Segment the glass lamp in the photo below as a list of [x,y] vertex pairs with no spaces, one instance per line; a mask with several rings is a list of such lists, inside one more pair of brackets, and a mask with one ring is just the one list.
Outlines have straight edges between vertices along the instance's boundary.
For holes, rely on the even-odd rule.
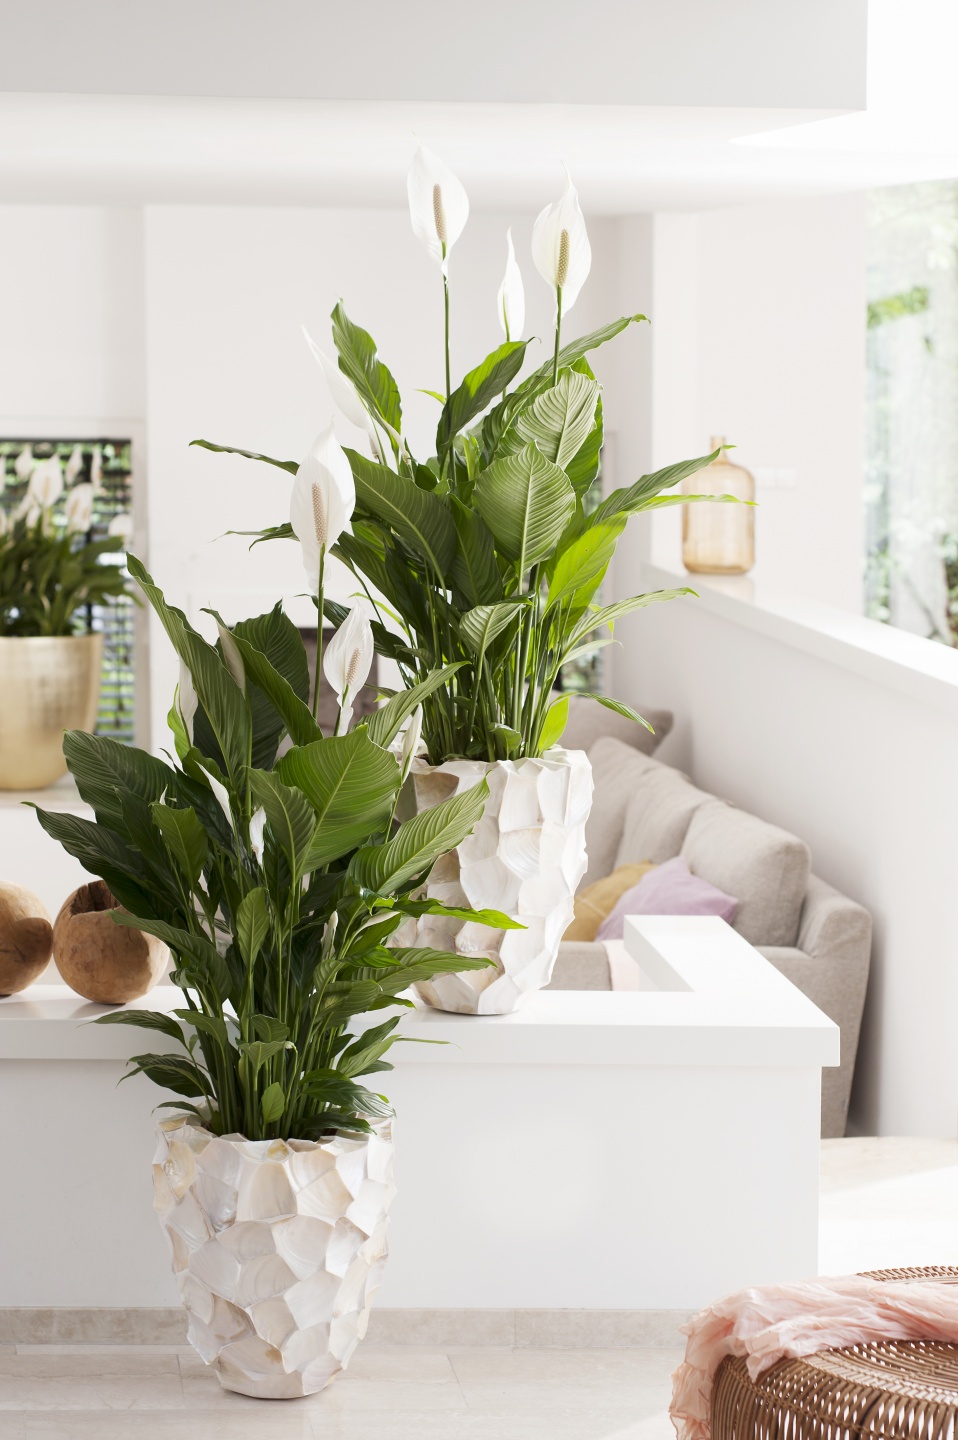
[[[683,506],[683,564],[691,573],[745,574],[754,566],[754,509],[752,505],[742,504],[697,502]],[[681,488],[683,494],[729,494],[741,501],[755,501],[754,477],[744,467],[731,463],[724,450],[711,465],[684,480]],[[712,437],[709,449],[713,451],[725,444],[725,437]]]

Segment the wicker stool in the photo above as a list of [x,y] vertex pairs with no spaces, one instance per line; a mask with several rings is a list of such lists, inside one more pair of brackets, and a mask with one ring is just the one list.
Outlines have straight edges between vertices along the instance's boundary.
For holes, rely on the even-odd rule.
[[[754,1383],[748,1376],[745,1358],[727,1358],[719,1368],[713,1388],[711,1422],[713,1440],[853,1440],[857,1435],[891,1437],[895,1440],[956,1440],[958,1407],[958,1345],[935,1342],[888,1340],[839,1349],[779,1363]],[[958,1283],[958,1267],[935,1267],[867,1272],[871,1278],[884,1281],[921,1280]]]

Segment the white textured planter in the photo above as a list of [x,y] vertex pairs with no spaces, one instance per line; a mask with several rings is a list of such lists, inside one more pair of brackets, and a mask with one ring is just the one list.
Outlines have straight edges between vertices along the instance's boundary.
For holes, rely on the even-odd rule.
[[420,760],[414,761],[407,785],[412,810],[422,811],[487,779],[491,792],[481,819],[472,835],[436,863],[424,893],[448,905],[496,909],[522,922],[526,929],[503,931],[443,917],[425,916],[402,927],[396,942],[453,950],[465,956],[487,955],[496,962],[496,968],[440,975],[415,987],[422,999],[435,1008],[461,1013],[502,1014],[514,1011],[522,995],[548,985],[562,935],[572,919],[576,888],[586,869],[585,827],[592,801],[592,770],[585,752],[554,748],[541,758],[491,762],[449,761],[435,768]]
[[387,1254],[387,1211],[393,1195],[391,1122],[381,1122],[373,1136],[323,1141],[247,1141],[236,1135],[217,1137],[197,1125],[175,1119],[161,1123],[154,1167],[154,1204],[171,1246],[174,1272],[189,1320],[189,1340],[205,1361],[215,1366],[222,1386],[256,1398],[295,1398],[318,1392],[346,1366],[367,1327],[370,1306]]

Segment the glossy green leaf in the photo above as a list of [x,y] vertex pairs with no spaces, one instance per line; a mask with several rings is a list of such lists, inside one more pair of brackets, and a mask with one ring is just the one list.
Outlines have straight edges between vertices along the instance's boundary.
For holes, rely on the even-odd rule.
[[160,799],[173,778],[173,771],[167,764],[142,750],[82,731],[73,730],[65,732],[63,744],[64,755],[81,797],[94,811],[98,819],[108,826],[123,822],[117,791],[129,790],[150,802]]
[[296,745],[308,744],[323,734],[309,707],[293,688],[289,681],[277,670],[265,655],[237,633],[235,639],[246,668],[247,675],[269,700]]
[[363,888],[386,893],[401,886],[430,868],[437,858],[455,847],[470,833],[480,818],[489,792],[487,781],[481,783],[417,815],[401,824],[392,839],[380,846],[367,846],[358,851],[350,863],[349,873]]
[[548,709],[540,738],[540,746],[543,753],[559,742],[568,722],[570,698],[567,693],[553,702]]
[[496,560],[494,538],[482,518],[454,496],[451,505],[457,540],[457,548],[451,571],[451,579],[465,597],[468,605],[473,606],[498,600],[503,596],[503,583]]
[[350,321],[341,302],[335,306],[331,316],[333,340],[339,356],[339,367],[355,386],[362,400],[397,436],[401,432],[402,424],[401,402],[398,387],[388,368],[379,359],[375,343],[369,333]]
[[575,698],[591,699],[613,712],[633,721],[641,725],[651,733],[655,733],[653,728],[649,722],[631,707],[621,701],[605,695],[591,692],[575,692]]
[[191,889],[197,885],[208,854],[207,834],[192,808],[175,809],[160,803],[154,803],[150,808],[153,820],[174,860]]
[[253,965],[268,935],[270,926],[266,892],[262,887],[257,887],[247,892],[237,910],[235,929],[236,937],[241,955],[247,967]]
[[[255,805],[264,808],[267,823],[274,839],[286,857],[295,885],[310,868],[305,862],[316,827],[316,816],[311,805],[304,795],[283,782],[276,773],[251,769],[248,773],[250,788]],[[333,742],[320,741],[316,744],[328,744]]]
[[518,417],[515,430],[524,442],[533,442],[544,456],[562,469],[576,456],[593,427],[596,408],[599,396],[599,386],[595,380],[572,370],[564,370],[560,375],[557,384],[541,394]]
[[282,1086],[274,1081],[263,1091],[260,1102],[262,1118],[265,1125],[272,1125],[282,1117],[286,1104],[286,1095]]
[[453,391],[444,407],[437,432],[436,443],[440,455],[464,427],[502,394],[522,367],[527,341],[505,342],[486,358],[480,365],[468,373],[459,387]]
[[407,720],[426,697],[446,685],[467,662],[463,661],[432,671],[421,681],[399,692],[378,710],[368,716],[366,722],[369,738],[377,745],[384,748],[390,744]]
[[600,524],[620,514],[632,515],[642,509],[648,500],[712,463],[722,452],[721,447],[710,454],[670,465],[652,473],[643,476],[631,486],[616,490],[602,501],[589,519],[590,524]]
[[347,853],[387,826],[401,777],[397,758],[370,740],[366,727],[362,724],[344,736],[327,738],[289,751],[280,761],[276,772],[286,785],[293,786],[307,798],[314,817],[314,829],[304,862],[304,873]]
[[516,563],[520,576],[551,554],[573,511],[575,499],[571,484],[563,471],[547,460],[531,442],[518,453],[498,459],[479,476],[474,495],[474,504],[505,554]]
[[688,587],[662,590],[628,598],[605,606],[590,608],[576,628],[572,639],[578,640],[591,631],[614,623],[624,616],[646,607],[651,604],[658,603],[689,595],[696,595],[695,591]]
[[614,554],[617,542],[625,526],[625,517],[589,528],[558,553],[549,586],[548,605],[551,608],[575,596],[581,605],[587,603],[601,581]]
[[456,532],[449,508],[435,492],[425,490],[403,476],[347,448],[345,452],[349,460],[355,482],[358,506],[389,527],[418,554],[428,562],[436,576],[444,576],[452,562],[456,547]]
[[523,599],[515,599],[488,605],[480,605],[464,613],[460,621],[460,633],[475,655],[482,656],[490,644],[516,620],[520,608],[528,602]]
[[299,461],[282,461],[263,454],[233,447],[216,444],[203,439],[197,439],[190,442],[191,446],[199,447],[217,453],[232,454],[271,465],[289,473],[295,475],[299,467]]

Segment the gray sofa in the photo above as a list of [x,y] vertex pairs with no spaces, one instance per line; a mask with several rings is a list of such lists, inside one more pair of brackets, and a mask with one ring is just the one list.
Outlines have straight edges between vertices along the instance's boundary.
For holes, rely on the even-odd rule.
[[[803,841],[695,787],[685,775],[642,752],[653,737],[608,712],[585,715],[586,702],[579,702],[576,729],[563,735],[563,744],[589,751],[596,789],[587,831],[589,865],[583,886],[611,873],[619,865],[646,860],[660,863],[681,853],[692,870],[740,901],[733,927],[841,1027],[841,1067],[823,1070],[822,1135],[829,1138],[844,1134],[869,968],[872,920],[868,912],[810,873],[810,853]],[[563,942],[550,989],[611,989],[605,947],[595,942]],[[656,726],[656,742],[670,728],[671,715],[645,713]]]

